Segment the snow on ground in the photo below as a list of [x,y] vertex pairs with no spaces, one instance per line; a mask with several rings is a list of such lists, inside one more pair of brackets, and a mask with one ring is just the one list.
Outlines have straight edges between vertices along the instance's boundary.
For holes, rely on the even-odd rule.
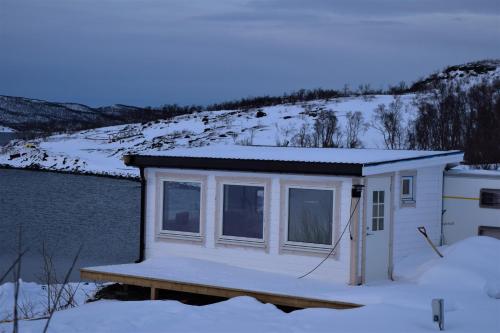
[[[332,293],[343,299],[360,302],[367,305],[353,310],[305,309],[286,314],[270,304],[262,304],[251,297],[238,297],[227,301],[201,307],[185,305],[175,301],[148,301],[136,302],[100,301],[57,312],[50,325],[50,332],[234,332],[434,332],[438,330],[437,325],[433,323],[430,308],[431,298],[445,298],[445,331],[450,332],[500,332],[500,294],[492,292],[500,280],[500,263],[495,257],[500,251],[500,241],[489,237],[474,237],[441,249],[445,257],[440,259],[430,249],[426,252],[412,255],[396,265],[396,281],[363,286],[351,287],[331,283]],[[40,332],[45,320],[21,321],[20,332]],[[0,331],[11,331],[11,324],[0,324]],[[0,310],[2,306],[6,302],[0,301]]]
[[[143,124],[132,124],[93,129],[70,134],[63,134],[25,141],[17,140],[0,149],[0,165],[23,168],[37,168],[62,171],[132,177],[138,177],[138,169],[126,167],[120,157],[127,153],[152,153],[177,148],[187,148],[211,145],[275,145],[289,141],[305,124],[311,129],[318,111],[331,110],[336,112],[342,131],[346,123],[346,113],[360,111],[366,124],[371,122],[374,109],[380,104],[389,105],[395,98],[390,95],[374,95],[359,97],[349,97],[267,107],[249,110],[215,111],[206,111]],[[376,129],[367,125],[365,131],[360,135],[364,148],[384,148],[383,139]],[[413,94],[400,96],[405,106],[405,122],[414,117]],[[266,114],[261,117],[256,116],[259,109]]]
[[[20,281],[18,301],[19,316],[22,318],[37,318],[47,316],[48,301],[47,294],[48,294],[46,285],[41,285],[36,283]],[[0,323],[5,320],[11,320],[13,315],[15,284],[10,282],[0,285]],[[82,305],[89,298],[93,296],[97,288],[95,284],[91,283],[69,283],[65,289],[71,294],[74,292],[74,301],[75,305]],[[63,292],[59,305],[64,304],[68,294]],[[54,300],[58,289],[52,287],[53,292],[51,294]],[[0,325],[0,333],[2,329]]]
[[486,176],[499,177],[500,175],[500,164],[496,164],[498,165],[490,165],[491,169],[490,170],[480,169],[475,169],[468,165],[460,165],[455,167],[448,171],[446,173],[459,175],[462,174],[473,175],[482,176]]
[[340,148],[311,148],[289,147],[269,147],[241,146],[236,149],[232,146],[218,146],[195,148],[178,148],[171,150],[156,152],[151,153],[155,156],[187,157],[208,158],[235,159],[269,160],[272,161],[301,161],[327,163],[347,163],[366,164],[423,157],[428,156],[448,154],[452,152],[460,154],[459,150],[451,151],[428,151],[406,150],[368,149],[352,149],[348,150]]
[[0,133],[10,133],[15,132],[15,130],[11,128],[3,126],[0,126]]

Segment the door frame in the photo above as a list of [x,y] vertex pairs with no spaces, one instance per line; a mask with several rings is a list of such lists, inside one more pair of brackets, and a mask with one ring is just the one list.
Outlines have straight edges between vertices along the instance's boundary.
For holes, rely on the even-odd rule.
[[393,242],[394,236],[394,225],[395,195],[394,191],[395,177],[396,177],[394,172],[388,173],[365,177],[365,189],[363,192],[363,214],[361,226],[362,233],[361,242],[361,283],[366,284],[366,253],[367,245],[366,241],[367,215],[369,207],[367,206],[368,200],[368,191],[370,178],[389,178],[390,183],[389,188],[390,192],[389,205],[390,203],[388,221],[389,219],[389,240],[388,249],[389,247],[388,256],[388,265],[387,280],[393,280],[393,274],[394,262],[393,264],[394,250]]

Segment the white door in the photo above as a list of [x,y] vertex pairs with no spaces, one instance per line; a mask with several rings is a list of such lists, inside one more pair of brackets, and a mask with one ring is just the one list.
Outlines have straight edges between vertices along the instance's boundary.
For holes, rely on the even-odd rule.
[[375,177],[368,178],[367,193],[367,209],[366,242],[365,265],[365,282],[370,282],[388,279],[389,275],[389,243],[390,239],[389,235],[390,225],[390,195],[391,177]]

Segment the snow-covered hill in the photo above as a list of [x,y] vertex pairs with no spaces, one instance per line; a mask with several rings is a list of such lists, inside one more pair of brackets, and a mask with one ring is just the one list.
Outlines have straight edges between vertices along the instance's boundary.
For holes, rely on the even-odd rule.
[[[366,148],[385,148],[382,134],[372,125],[374,110],[381,104],[388,105],[395,100],[396,96],[385,94],[346,97],[276,105],[250,109],[213,111],[201,111],[173,117],[171,119],[98,128],[69,134],[62,134],[25,141],[13,141],[6,146],[0,148],[0,165],[23,168],[29,168],[130,177],[138,177],[137,169],[125,167],[121,159],[124,154],[135,153],[144,153],[181,147],[194,147],[210,145],[294,145],[294,138],[303,130],[311,131],[314,123],[321,111],[335,111],[339,121],[339,128],[343,136],[340,142],[345,146],[347,121],[346,114],[360,111],[364,126],[360,133],[361,145]],[[500,60],[496,61],[486,61],[450,67],[415,83],[409,90],[423,91],[440,82],[452,82],[467,86],[486,80],[490,81],[494,78],[500,78]],[[404,127],[415,117],[415,92],[409,92],[398,96],[401,100]],[[94,114],[82,104],[60,104],[82,114]],[[29,111],[24,113],[29,120]],[[30,112],[36,114],[34,109]]]
[[[380,104],[389,105],[395,98],[389,94],[361,97],[343,98],[327,101],[321,100],[292,105],[280,105],[251,110],[207,111],[175,117],[169,120],[160,120],[144,124],[140,123],[93,129],[70,134],[63,134],[25,141],[14,141],[0,150],[0,163],[14,167],[32,168],[123,176],[137,176],[137,169],[125,167],[121,159],[124,154],[171,149],[177,147],[196,147],[208,145],[275,145],[288,143],[305,126],[312,127],[319,111],[324,110],[336,111],[341,130],[345,129],[347,112],[360,111],[366,124],[370,121],[374,109]],[[360,135],[364,147],[371,148],[384,147],[382,136],[376,129],[367,125]],[[413,94],[401,95],[401,99],[407,108],[406,117],[410,120],[413,110]]]
[[500,77],[500,59],[496,59],[492,60],[485,60],[458,65],[450,66],[441,71],[438,71],[428,76],[413,83],[410,89],[412,91],[422,91],[433,87],[437,84],[441,82],[449,83],[452,82],[460,84],[463,87],[469,87],[482,81],[485,80],[489,82]]

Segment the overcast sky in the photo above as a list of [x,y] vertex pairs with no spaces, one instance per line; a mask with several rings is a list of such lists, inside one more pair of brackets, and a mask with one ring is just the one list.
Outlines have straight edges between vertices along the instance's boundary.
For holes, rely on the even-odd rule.
[[341,88],[347,82],[352,88],[366,82],[377,88],[403,80],[410,82],[445,66],[487,58],[500,58],[500,0],[259,0],[254,1],[228,0],[0,0],[0,94],[22,96],[58,101],[72,101],[96,106],[120,103],[145,106],[171,103],[190,104],[203,104],[230,99],[267,94],[279,94],[301,88]]

